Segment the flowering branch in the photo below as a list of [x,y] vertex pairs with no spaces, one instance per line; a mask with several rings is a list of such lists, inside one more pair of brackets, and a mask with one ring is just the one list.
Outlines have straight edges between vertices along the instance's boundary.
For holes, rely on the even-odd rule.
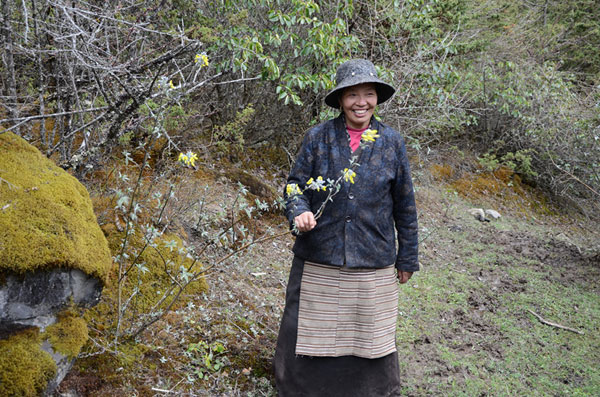
[[[355,169],[361,166],[356,160],[356,156],[350,159],[350,166],[341,171],[341,174],[335,181],[330,179],[325,182],[322,176],[318,176],[316,180],[312,177],[305,183],[305,188],[301,189],[298,184],[293,183],[286,185],[286,194],[291,200],[295,200],[307,190],[328,191],[328,195],[322,203],[314,215],[314,219],[317,220],[321,217],[327,203],[333,201],[333,197],[341,190],[341,185],[342,179],[346,182],[355,183],[354,179],[356,175]],[[361,147],[365,147],[368,143],[373,142],[381,136],[373,129],[366,129],[361,136]],[[298,232],[295,222],[291,231]]]

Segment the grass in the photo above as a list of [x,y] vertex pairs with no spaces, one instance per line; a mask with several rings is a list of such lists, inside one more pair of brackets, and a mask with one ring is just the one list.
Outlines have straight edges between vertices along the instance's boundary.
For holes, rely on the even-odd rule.
[[[410,282],[401,287],[400,310],[397,338],[405,395],[495,396],[550,395],[600,396],[600,301],[596,284],[599,267],[560,249],[565,247],[552,239],[560,231],[532,225],[530,220],[506,219],[489,224],[477,223],[455,211],[449,217],[464,227],[454,233],[441,227],[425,253],[429,260]],[[585,331],[583,335],[544,325],[529,313],[528,309],[551,321]],[[542,262],[539,253],[545,250],[550,255]],[[562,263],[571,263],[561,269]]]
[[[585,231],[577,221],[536,213],[511,213],[508,205],[476,201],[449,190],[440,184],[423,183],[417,192],[422,233],[421,256],[422,270],[401,287],[397,338],[403,394],[407,396],[483,396],[562,395],[591,396],[600,395],[600,306],[599,265],[591,257],[597,248],[600,235],[592,226]],[[186,296],[186,303],[156,324],[132,349],[134,360],[128,363],[106,355],[79,360],[65,387],[92,390],[86,395],[156,395],[152,388],[172,391],[172,395],[276,396],[271,366],[285,295],[285,285],[292,257],[290,236],[257,246],[209,273],[207,280],[210,286],[205,293]],[[475,220],[466,210],[473,207],[497,208],[504,216],[499,220],[484,224]],[[552,321],[585,331],[585,336],[541,324],[528,309]],[[217,201],[235,195],[235,186],[222,185],[211,193]],[[210,356],[211,349],[219,344],[224,348]],[[279,227],[287,227],[282,217]],[[105,368],[99,376],[98,368]]]

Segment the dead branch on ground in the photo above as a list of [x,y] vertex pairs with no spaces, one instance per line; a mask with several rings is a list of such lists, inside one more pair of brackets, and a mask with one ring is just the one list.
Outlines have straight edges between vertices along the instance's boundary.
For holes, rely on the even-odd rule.
[[536,317],[541,323],[554,327],[567,330],[584,336],[584,332],[568,327],[555,323],[546,320],[536,313],[531,310],[527,309],[530,313]]

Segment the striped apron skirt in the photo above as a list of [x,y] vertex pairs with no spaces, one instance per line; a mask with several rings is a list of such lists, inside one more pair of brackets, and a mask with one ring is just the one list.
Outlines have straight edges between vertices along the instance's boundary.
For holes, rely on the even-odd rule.
[[286,292],[286,303],[279,333],[274,361],[275,377],[279,396],[401,396],[398,358],[395,342],[398,296],[395,267],[379,269],[350,269],[310,263],[295,256]]

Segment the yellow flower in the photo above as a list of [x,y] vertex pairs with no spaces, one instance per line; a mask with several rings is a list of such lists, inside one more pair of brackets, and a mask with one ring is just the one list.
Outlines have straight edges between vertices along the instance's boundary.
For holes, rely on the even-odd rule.
[[288,184],[286,187],[286,192],[288,196],[292,196],[302,194],[302,192],[297,184]]
[[175,85],[174,85],[172,80],[169,80],[169,86],[171,89],[175,89],[176,88]]
[[[323,191],[327,191],[326,190],[327,187],[323,184],[325,183],[322,177],[323,176],[318,176],[317,181],[317,183]],[[319,191],[319,189],[316,190]]]
[[377,130],[371,129],[366,129],[368,130],[364,131],[361,137],[362,140],[366,142],[374,142],[376,138],[378,138],[381,136],[377,134]]
[[199,159],[198,158],[197,154],[189,151],[190,155],[188,159],[188,165],[192,165],[190,166],[195,167],[195,160]]
[[321,190],[326,191],[326,187],[325,182],[322,177],[323,176],[318,176],[316,180],[315,179],[311,177],[306,183],[306,189],[316,190],[317,192]]
[[195,59],[195,63],[201,62],[200,68],[201,67],[208,66],[209,64],[208,58],[206,54],[204,53],[200,54],[196,54]]
[[197,154],[193,152],[189,151],[185,154],[181,152],[177,160],[179,161],[185,164],[185,165],[195,167],[195,162],[198,158]]
[[354,184],[354,178],[356,175],[356,174],[353,170],[346,168],[345,168],[343,172],[343,176],[345,181],[347,182],[350,181],[350,183]]

